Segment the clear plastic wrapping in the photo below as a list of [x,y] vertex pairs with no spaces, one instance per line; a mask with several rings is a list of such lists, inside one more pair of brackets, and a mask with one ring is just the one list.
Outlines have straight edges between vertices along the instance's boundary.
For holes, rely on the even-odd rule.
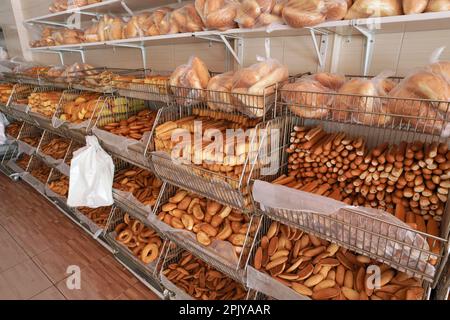
[[171,13],[170,22],[173,25],[177,25],[179,32],[197,32],[203,30],[204,26],[203,27],[203,22],[192,3],[190,3],[180,8],[175,10]]
[[236,72],[233,77],[232,98],[239,111],[251,117],[260,117],[264,116],[268,106],[274,102],[274,94],[277,84],[288,79],[289,76],[287,67],[283,65],[275,59],[269,59],[242,69]]
[[409,14],[416,14],[424,12],[428,4],[429,0],[403,0],[402,3],[403,10],[404,14],[408,15]]
[[347,13],[348,7],[347,1],[343,0],[290,0],[283,6],[282,14],[284,21],[289,25],[296,28],[300,28],[319,24],[329,20],[331,21],[343,19]]
[[450,11],[450,1],[448,0],[429,0],[426,10],[428,12],[433,12]]
[[276,4],[276,0],[243,0],[237,8],[235,21],[237,22],[240,28],[252,28],[256,27],[265,26],[276,23],[282,24],[283,22],[280,16],[272,13],[273,8]]
[[207,94],[208,107],[212,110],[217,110],[226,112],[230,112],[234,111],[234,105],[232,104],[231,89],[232,89],[234,72],[230,71],[222,74],[217,75],[211,78],[208,84],[207,89],[208,89]]
[[375,17],[394,16],[403,14],[402,4],[402,0],[379,0],[375,1],[371,0],[355,0],[345,17],[346,20]]
[[237,0],[195,0],[195,7],[197,11],[203,22],[205,29],[214,30],[219,30],[223,31],[235,28],[236,24],[235,20],[236,16],[237,10],[240,4]]
[[318,231],[322,235],[340,242],[351,245],[355,248],[397,263],[433,276],[436,268],[430,263],[430,254],[421,253],[430,249],[426,239],[394,216],[384,211],[369,208],[349,206],[339,201],[286,187],[257,180],[254,185],[253,192],[254,200],[260,204],[262,210],[272,215],[279,215],[280,219],[284,214],[297,215],[304,225],[311,229]]

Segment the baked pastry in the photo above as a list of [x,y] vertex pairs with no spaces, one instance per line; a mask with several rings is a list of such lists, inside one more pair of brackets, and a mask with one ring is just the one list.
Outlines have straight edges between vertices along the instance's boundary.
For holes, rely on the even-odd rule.
[[172,11],[172,9],[168,7],[161,7],[152,12],[150,18],[151,23],[145,31],[146,35],[151,36],[159,35],[162,34],[160,30],[161,23],[165,24],[161,21],[163,21],[168,13]]
[[402,2],[403,10],[404,14],[408,15],[409,14],[416,14],[424,12],[428,4],[429,0],[403,0]]
[[450,1],[448,0],[429,0],[429,2],[426,9],[426,12],[433,12],[450,11]]
[[201,18],[206,29],[220,30],[222,31],[235,28],[236,24],[234,20],[236,16],[236,12],[239,4],[236,0],[195,0],[195,7],[197,12]]
[[129,21],[126,24],[123,29],[123,37],[126,38],[131,38],[140,37],[144,36],[147,30],[151,27],[152,23],[152,17],[150,13],[145,12],[131,17]]
[[348,20],[361,18],[378,17],[390,16],[401,15],[403,14],[401,0],[356,0],[345,16],[345,19]]
[[235,109],[232,102],[231,91],[233,84],[233,80],[234,72],[230,71],[222,74],[217,75],[210,79],[207,88],[208,89],[207,94],[208,107],[212,110],[218,110],[227,112],[231,112]]
[[203,24],[202,20],[198,14],[193,4],[188,4],[173,11],[170,18],[170,23],[178,26],[179,32],[195,32],[203,30]]
[[313,75],[313,79],[321,83],[325,87],[335,91],[338,91],[343,84],[344,84],[346,80],[344,76],[336,74],[325,72],[320,72]]
[[283,18],[289,26],[298,28],[316,25],[329,20],[341,20],[346,14],[348,9],[346,0],[289,0],[284,6],[282,13]]

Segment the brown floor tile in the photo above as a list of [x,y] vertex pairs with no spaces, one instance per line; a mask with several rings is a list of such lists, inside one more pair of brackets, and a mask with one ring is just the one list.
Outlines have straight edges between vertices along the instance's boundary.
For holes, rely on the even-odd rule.
[[25,252],[10,235],[4,228],[0,226],[0,272],[4,271],[16,265],[29,259],[29,258]]
[[66,299],[60,292],[56,287],[53,286],[40,293],[31,298],[31,300],[66,300]]
[[[138,285],[129,288],[119,296],[116,300],[159,300],[159,297],[158,297],[146,287],[142,288],[137,287]],[[143,285],[139,283],[139,284],[143,286]]]
[[28,260],[9,269],[1,273],[0,274],[0,299],[28,299],[43,291],[53,285],[32,261]]

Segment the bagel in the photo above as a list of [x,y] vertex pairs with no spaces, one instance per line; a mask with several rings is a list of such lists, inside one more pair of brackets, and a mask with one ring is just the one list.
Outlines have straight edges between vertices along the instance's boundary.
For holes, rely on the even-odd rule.
[[116,239],[121,242],[125,244],[128,244],[131,240],[133,237],[132,231],[128,229],[127,229],[125,230],[124,230],[118,235]]
[[130,225],[131,219],[129,214],[127,213],[125,213],[124,218],[125,219],[123,219],[126,224],[129,225]]
[[137,220],[135,220],[132,225],[131,229],[134,235],[135,233],[135,235],[141,233],[141,231],[142,231],[144,227],[143,223]]
[[121,223],[117,225],[114,230],[118,236],[123,230],[125,230],[127,228],[127,224],[123,223]]
[[154,261],[155,261],[158,256],[159,252],[158,246],[157,245],[153,243],[149,243],[142,249],[141,254],[140,256],[142,261],[146,264],[148,264]]

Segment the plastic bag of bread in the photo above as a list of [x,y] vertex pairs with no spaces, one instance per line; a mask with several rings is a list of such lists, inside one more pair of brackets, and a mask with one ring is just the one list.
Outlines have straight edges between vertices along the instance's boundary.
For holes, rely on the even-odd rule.
[[243,0],[238,7],[235,20],[238,24],[240,28],[252,28],[256,27],[265,26],[275,23],[283,23],[281,16],[271,13],[276,3],[276,0]]
[[[172,12],[174,11],[166,11],[163,18],[159,20],[160,19],[154,19],[155,27],[157,31],[158,29],[159,35],[174,34],[179,33],[180,31],[178,23],[171,18]],[[160,16],[157,17],[160,18]]]
[[226,112],[230,112],[234,111],[234,106],[232,102],[231,91],[233,84],[233,80],[234,72],[230,71],[222,74],[217,75],[211,78],[208,84],[207,89],[207,101],[208,107],[212,110],[217,110]]
[[301,221],[311,229],[319,231],[330,240],[347,243],[351,243],[355,247],[371,253],[388,260],[397,262],[431,276],[435,275],[436,269],[430,262],[438,256],[423,253],[431,249],[425,238],[405,223],[393,215],[384,211],[370,208],[350,206],[342,202],[329,198],[283,186],[269,183],[264,181],[256,180],[253,187],[253,199],[264,207],[265,214],[273,215],[286,214],[286,211],[295,211],[298,216],[298,221]]
[[124,23],[121,17],[114,17],[110,15],[106,14],[100,20],[98,26],[98,33],[99,41],[103,42],[105,41],[118,40],[123,38],[123,31]]
[[204,88],[206,89],[210,80],[210,74],[206,65],[199,57],[192,56],[187,64],[178,66],[170,76],[169,81],[170,88],[178,105],[186,106],[197,103],[204,100],[205,94]]
[[348,20],[362,18],[379,17],[400,15],[404,14],[403,13],[401,0],[356,0],[351,7],[348,12],[344,19]]
[[289,25],[296,28],[300,28],[308,26],[313,26],[328,21],[342,20],[347,13],[348,8],[346,0],[289,0],[284,6],[282,14],[284,21]]
[[437,61],[444,48],[439,48],[432,53],[430,60],[430,64],[423,68],[414,71],[399,83],[389,94],[390,97],[398,99],[389,100],[388,107],[389,112],[396,114],[395,120],[396,124],[411,128],[422,132],[439,135],[446,137],[450,136],[450,125],[449,121],[450,109],[450,61]]
[[93,24],[86,29],[85,28],[84,34],[84,38],[86,42],[99,42],[99,34],[98,30],[99,24],[98,22],[94,22]]
[[179,32],[197,32],[203,30],[204,26],[202,20],[198,14],[193,4],[188,4],[171,12],[170,23],[178,26]]
[[450,11],[450,0],[429,0],[428,7],[427,5],[426,12],[433,12]]
[[384,72],[372,79],[362,78],[355,78],[348,81],[341,86],[333,103],[333,113],[332,111],[333,120],[341,122],[350,121],[366,125],[381,126],[388,125],[392,119],[386,113],[385,99],[381,98],[387,95],[386,89],[390,85],[385,85],[385,81],[392,73],[388,72]]
[[[65,29],[62,34],[63,41],[61,42],[66,45],[73,44],[77,44],[83,42],[84,42],[84,32],[80,30],[74,29]],[[58,42],[60,42],[59,39]]]
[[416,14],[424,12],[428,4],[429,0],[403,0],[402,3],[403,10],[404,14],[408,15],[409,14]]
[[67,10],[68,8],[68,1],[66,0],[54,0],[52,4],[49,7],[49,11],[52,13],[54,13]]
[[142,13],[137,15],[132,16],[126,24],[123,29],[123,38],[130,38],[143,37],[152,24],[152,18],[151,13],[147,12]]
[[232,97],[233,101],[238,109],[243,113],[250,117],[263,117],[268,109],[274,103],[275,97],[275,89],[277,84],[288,79],[288,71],[287,67],[283,65],[275,59],[268,59],[263,61],[242,69],[236,72],[233,78]]
[[318,73],[311,76],[302,77],[293,83],[289,83],[283,86],[281,93],[281,98],[287,105],[290,111],[297,116],[305,118],[320,119],[326,118],[331,108],[334,96],[333,94],[342,86],[346,78],[340,75],[323,72],[324,73]]
[[147,36],[154,36],[163,34],[161,30],[160,31],[161,24],[165,25],[163,21],[166,17],[167,13],[171,12],[172,10],[171,8],[167,7],[162,7],[155,10],[151,13],[151,18],[150,16],[151,23],[145,32]]
[[232,29],[236,27],[236,23],[234,20],[236,17],[236,13],[239,3],[237,0],[195,0],[195,7],[197,12],[201,18],[206,29],[215,30],[226,31],[224,30]]

